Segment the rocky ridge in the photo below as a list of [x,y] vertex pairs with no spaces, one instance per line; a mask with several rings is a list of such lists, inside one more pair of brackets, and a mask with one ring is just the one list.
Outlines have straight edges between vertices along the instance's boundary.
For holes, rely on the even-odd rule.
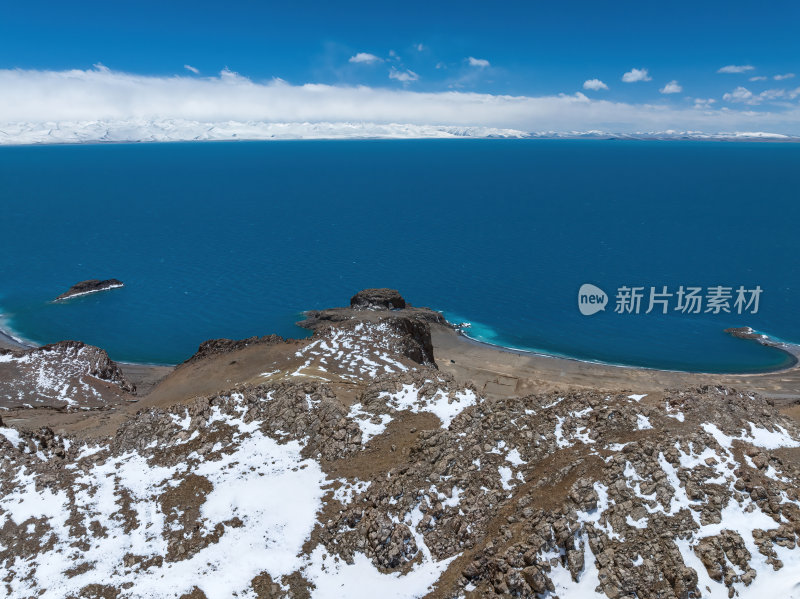
[[269,345],[282,343],[285,341],[282,337],[273,334],[259,337],[255,336],[241,340],[233,340],[224,338],[208,340],[202,343],[195,354],[190,357],[185,363],[195,362],[206,358],[212,355],[228,354],[253,345]]

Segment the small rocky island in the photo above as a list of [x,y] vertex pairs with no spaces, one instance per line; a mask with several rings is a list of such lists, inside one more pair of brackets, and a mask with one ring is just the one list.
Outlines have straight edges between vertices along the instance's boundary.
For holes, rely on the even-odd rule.
[[769,338],[765,335],[755,332],[755,330],[748,326],[743,327],[734,327],[725,329],[724,332],[734,337],[742,339],[749,339],[762,341],[763,342]]
[[101,291],[122,287],[125,285],[117,279],[100,280],[94,279],[79,282],[74,285],[67,291],[56,297],[54,301],[59,301],[69,299],[78,296]]

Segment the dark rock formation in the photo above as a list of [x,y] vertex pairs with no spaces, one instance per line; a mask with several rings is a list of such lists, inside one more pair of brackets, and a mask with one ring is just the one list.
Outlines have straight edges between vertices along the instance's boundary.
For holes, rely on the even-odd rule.
[[424,307],[413,307],[404,300],[398,291],[389,289],[367,289],[359,292],[351,298],[351,306],[321,310],[312,310],[305,312],[305,320],[296,323],[299,327],[315,330],[337,323],[350,320],[379,322],[387,318],[403,316],[431,323],[449,326],[441,313]]
[[387,319],[383,321],[394,329],[399,338],[397,343],[398,353],[402,354],[418,363],[436,367],[429,323],[424,320],[410,317],[398,317]]
[[54,301],[64,300],[73,297],[90,293],[97,292],[125,286],[122,282],[116,279],[100,280],[92,279],[77,283],[64,293],[56,297]]
[[188,363],[203,359],[212,355],[230,353],[252,345],[270,345],[282,343],[286,340],[280,336],[272,334],[260,337],[254,336],[246,339],[238,340],[233,340],[224,338],[205,341],[199,347],[196,353],[183,363]]
[[385,288],[377,288],[373,289],[367,289],[360,291],[353,296],[350,301],[351,308],[356,309],[402,309],[407,307],[406,302],[397,290]]
[[725,329],[724,333],[725,332],[734,337],[742,339],[761,340],[766,338],[764,335],[757,333],[750,327],[733,327]]

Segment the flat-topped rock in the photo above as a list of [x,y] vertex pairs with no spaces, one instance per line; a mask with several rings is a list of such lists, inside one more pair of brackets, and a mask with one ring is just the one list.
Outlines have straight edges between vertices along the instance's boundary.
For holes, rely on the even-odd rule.
[[350,301],[351,308],[356,309],[401,309],[406,308],[406,302],[397,290],[385,288],[374,288],[360,291],[353,296]]
[[94,279],[79,282],[74,285],[67,291],[56,297],[54,301],[59,301],[86,294],[122,287],[125,285],[117,279],[100,280]]
[[306,311],[304,320],[296,323],[299,327],[316,330],[346,321],[362,321],[379,322],[393,318],[409,318],[447,326],[448,324],[441,313],[424,307],[413,307],[407,303],[397,290],[389,289],[365,289],[355,294],[351,299],[350,306]]

